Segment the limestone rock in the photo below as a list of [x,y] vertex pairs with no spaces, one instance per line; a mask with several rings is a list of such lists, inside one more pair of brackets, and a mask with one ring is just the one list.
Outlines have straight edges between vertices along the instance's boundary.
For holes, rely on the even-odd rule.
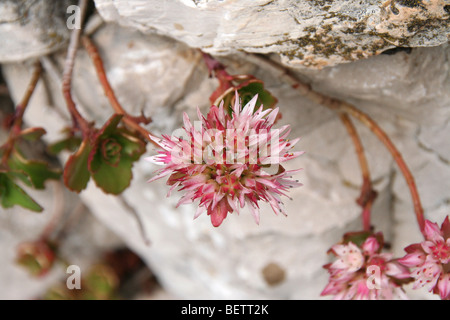
[[450,31],[450,2],[445,0],[407,1],[403,0],[329,1],[313,1],[229,0],[223,1],[197,0],[170,0],[166,1],[152,0],[95,0],[97,9],[106,21],[110,21],[148,33],[157,33],[169,36],[185,43],[191,47],[198,48],[215,55],[233,54],[239,51],[255,53],[276,53],[282,56],[283,62],[291,66],[321,68],[372,56],[396,46],[407,47],[427,47],[436,46],[448,42]]
[[66,26],[65,16],[67,7],[75,1],[68,0],[58,1],[34,0],[6,0],[0,2],[0,62],[4,63],[25,60],[30,58],[37,57],[56,51],[66,44],[70,31]]

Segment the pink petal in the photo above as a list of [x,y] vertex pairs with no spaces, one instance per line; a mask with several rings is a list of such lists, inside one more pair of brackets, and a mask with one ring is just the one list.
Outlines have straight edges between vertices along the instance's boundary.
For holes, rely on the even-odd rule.
[[185,204],[192,203],[195,195],[195,193],[191,191],[186,193],[180,198],[180,199],[176,205],[177,209],[180,205]]
[[278,115],[279,111],[279,108],[275,108],[269,115],[266,119],[267,119],[267,123],[269,126],[273,124]]
[[338,283],[332,280],[325,286],[325,287],[321,293],[320,295],[322,296],[329,295],[335,295],[339,293],[345,291],[346,284]]
[[205,210],[205,207],[203,206],[199,206],[196,211],[195,216],[194,214],[194,219],[198,218]]
[[164,170],[152,178],[147,181],[148,182],[152,182],[161,178],[168,175],[173,172],[170,170]]
[[257,224],[259,225],[260,220],[259,209],[256,204],[255,204],[251,201],[247,199],[246,198],[248,206],[249,205],[251,213],[256,223]]
[[247,103],[242,111],[243,114],[247,114],[252,116],[253,114],[254,109],[256,104],[256,102],[258,98],[258,94],[257,94]]
[[431,222],[428,220],[425,221],[424,232],[428,240],[433,241],[443,237],[442,236],[441,231],[439,227],[436,223]]
[[446,216],[446,217],[443,222],[441,226],[441,231],[443,235],[444,239],[450,239],[450,221],[449,216]]
[[366,281],[360,281],[355,285],[356,287],[356,293],[354,298],[357,300],[368,300],[370,291],[366,284]]
[[417,267],[421,265],[425,262],[425,255],[423,251],[415,251],[417,252],[407,254],[402,258],[398,259],[398,262],[407,267]]
[[442,300],[450,300],[450,274],[446,274],[442,276],[441,276],[438,283],[437,287],[438,287],[439,294]]
[[362,246],[362,249],[371,255],[375,253],[379,250],[380,246],[378,242],[375,237],[370,237],[366,239]]
[[235,103],[233,109],[235,115],[233,116],[235,116],[239,115],[240,109],[240,103],[239,99],[238,92],[239,91],[235,90]]
[[350,242],[347,245],[339,244],[333,246],[332,249],[335,253],[335,254],[339,256],[343,256],[348,254],[350,250],[355,251],[359,251],[360,253],[360,250],[354,243]]
[[228,212],[228,209],[226,201],[220,201],[216,207],[214,208],[216,209],[210,210],[208,207],[208,214],[210,214],[211,218],[212,226],[216,227],[220,226],[223,221],[226,217]]
[[386,275],[394,277],[398,279],[405,279],[410,277],[410,273],[408,269],[398,263],[393,261],[394,262],[389,262],[386,264],[386,268],[385,273]]
[[424,241],[420,244],[422,245],[422,249],[426,252],[424,253],[431,254],[433,251],[433,247],[435,246],[435,242],[431,241]]
[[429,291],[432,291],[436,285],[436,283],[439,278],[441,271],[440,267],[434,263],[427,263],[414,271],[410,274],[415,278],[414,286],[413,284],[413,289],[415,289],[423,287],[427,287]]
[[170,187],[168,192],[166,196],[166,197],[170,197],[173,190],[179,186],[180,182],[181,181],[178,181],[176,182]]
[[149,136],[151,140],[158,144],[160,146],[161,146],[164,150],[165,146],[163,142],[163,139],[160,138],[152,135],[150,134]]
[[406,247],[405,248],[404,250],[408,253],[414,253],[419,251],[422,252],[423,250],[420,243],[414,243],[416,244],[412,244]]
[[213,200],[211,206],[211,210],[214,210],[217,205],[223,201],[221,201],[225,194],[221,192],[215,192],[213,196]]
[[184,126],[187,132],[191,132],[192,128],[192,125],[188,116],[186,112],[184,112],[183,115],[183,120]]
[[239,205],[235,202],[237,201],[233,200],[231,196],[227,196],[227,200],[229,205],[232,210],[232,212],[236,212],[239,216]]

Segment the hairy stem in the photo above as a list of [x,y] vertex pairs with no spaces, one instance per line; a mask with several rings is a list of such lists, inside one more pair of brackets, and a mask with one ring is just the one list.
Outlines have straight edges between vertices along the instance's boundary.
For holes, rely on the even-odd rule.
[[298,90],[301,94],[313,101],[335,111],[342,113],[346,113],[352,116],[369,128],[385,146],[391,154],[405,179],[410,192],[417,221],[422,234],[424,234],[424,226],[425,222],[423,209],[414,178],[406,163],[398,150],[384,131],[377,123],[366,114],[348,103],[338,99],[332,98],[313,90],[311,86],[305,83],[292,74],[287,68],[272,60],[264,56],[258,55],[252,55],[258,61],[269,65],[283,74],[281,76],[291,83],[293,87]]

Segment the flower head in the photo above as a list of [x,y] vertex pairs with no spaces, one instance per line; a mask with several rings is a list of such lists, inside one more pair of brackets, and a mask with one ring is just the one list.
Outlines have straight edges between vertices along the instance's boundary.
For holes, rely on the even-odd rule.
[[178,187],[186,193],[181,197],[178,205],[198,200],[198,207],[194,219],[206,210],[214,226],[219,226],[228,214],[248,206],[256,222],[259,223],[259,201],[268,202],[276,214],[281,213],[286,214],[280,196],[286,196],[287,189],[301,185],[298,181],[291,179],[293,174],[300,170],[286,171],[281,164],[300,155],[303,152],[290,152],[299,139],[289,141],[287,137],[291,129],[287,125],[275,130],[273,126],[278,114],[278,108],[263,110],[262,106],[255,111],[256,95],[243,109],[237,97],[233,108],[229,113],[222,103],[218,107],[213,105],[205,118],[197,108],[200,121],[192,123],[186,113],[183,117],[184,129],[171,136],[163,135],[161,139],[151,136],[162,148],[157,155],[146,159],[165,166],[151,181],[170,175],[167,182],[171,187],[168,195]]
[[435,223],[425,220],[424,232],[426,239],[420,243],[413,244],[405,248],[406,254],[399,262],[408,267],[412,268],[411,276],[415,279],[413,289],[425,287],[430,291],[440,295],[441,299],[446,299],[450,300],[450,221],[448,215],[440,227]]
[[[329,282],[320,295],[333,295],[335,299],[354,300],[365,299],[406,299],[406,296],[400,285],[402,280],[409,277],[409,271],[392,258],[392,254],[386,253],[381,253],[383,242],[381,233],[368,236],[363,243],[359,246],[350,241],[344,241],[344,243],[334,245],[330,250],[336,257],[335,261],[323,267],[328,270],[330,275]],[[360,236],[358,233],[351,236]]]

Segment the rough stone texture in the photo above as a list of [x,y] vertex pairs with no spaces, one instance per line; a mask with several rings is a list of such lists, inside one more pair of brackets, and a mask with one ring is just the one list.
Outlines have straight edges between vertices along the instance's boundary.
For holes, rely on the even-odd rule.
[[65,14],[68,6],[75,2],[71,0],[55,1],[41,0],[5,0],[0,2],[0,63],[9,62],[20,61],[34,57],[38,57],[55,51],[62,48],[68,41],[69,31],[66,26]]
[[[79,195],[96,217],[117,234],[149,264],[165,288],[176,297],[194,299],[316,299],[327,282],[327,275],[321,266],[329,261],[326,252],[347,231],[360,230],[359,208],[355,203],[361,181],[357,161],[350,138],[334,113],[307,100],[282,81],[279,73],[253,60],[251,56],[237,54],[222,58],[231,73],[250,73],[264,80],[268,89],[278,98],[283,117],[279,124],[291,123],[293,136],[303,136],[298,148],[308,152],[288,165],[305,169],[298,177],[304,186],[292,191],[293,201],[287,204],[288,217],[275,216],[270,208],[263,207],[260,226],[256,225],[248,212],[229,216],[219,228],[212,227],[206,214],[193,221],[194,206],[184,205],[175,210],[178,194],[166,199],[167,188],[164,181],[146,182],[157,168],[143,160],[135,164],[132,185],[119,197],[105,195],[92,183]],[[450,96],[449,60],[450,50],[446,44],[435,48],[413,49],[411,53],[402,52],[372,58],[321,70],[297,71],[319,91],[350,101],[375,118],[397,144],[415,175],[428,217],[440,221],[449,212],[448,185],[450,174],[448,159],[450,152],[447,140]],[[123,106],[133,114],[139,114],[141,110],[154,119],[149,128],[152,132],[169,134],[181,125],[181,113],[185,111],[194,118],[197,105],[204,111],[208,106],[208,97],[218,83],[209,77],[198,52],[177,41],[156,34],[146,34],[111,24],[103,27],[94,36],[104,60],[108,76]],[[380,193],[373,210],[374,223],[378,230],[382,230],[398,256],[403,255],[403,246],[420,239],[408,191],[403,179],[383,145],[364,127],[355,122],[365,144],[376,188]],[[26,114],[27,124],[44,126],[50,132],[45,136],[48,141],[56,141],[68,119],[57,76],[47,62],[45,81],[48,90],[41,90],[35,93]],[[91,62],[82,50],[76,60],[73,87],[74,96],[83,114],[101,125],[112,112],[97,81]],[[3,64],[3,70],[15,101],[19,100],[29,77],[29,64]],[[284,272],[284,279],[274,286],[267,280],[266,269],[272,264]],[[136,214],[141,218],[151,245],[147,247],[136,221]],[[52,57],[59,72],[65,56],[63,52]],[[425,292],[413,291],[411,297],[434,298]],[[155,153],[153,147],[148,147],[148,155]]]
[[395,0],[382,1],[378,0],[355,1],[341,0],[306,1],[238,0],[213,1],[207,0],[170,0],[166,1],[152,0],[95,0],[97,9],[105,20],[119,23],[124,26],[132,27],[147,33],[159,33],[179,40],[192,47],[199,48],[212,54],[231,54],[240,51],[259,53],[275,53],[280,54],[284,62],[291,66],[311,67],[319,68],[368,57],[395,46],[410,47],[436,46],[447,42],[450,34],[450,0],[431,0],[417,1]]

